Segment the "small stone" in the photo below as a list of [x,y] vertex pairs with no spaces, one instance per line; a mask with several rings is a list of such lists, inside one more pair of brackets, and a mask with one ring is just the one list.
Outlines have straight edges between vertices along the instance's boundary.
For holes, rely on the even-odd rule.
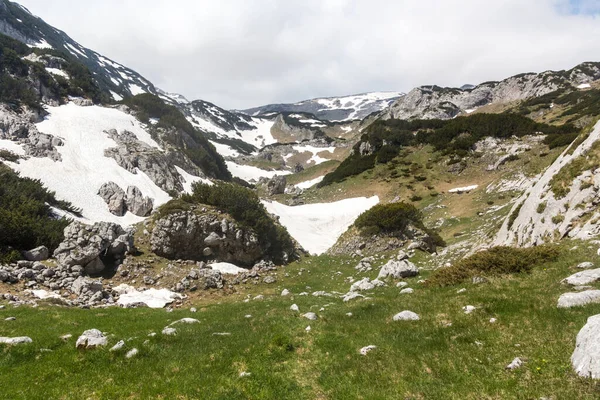
[[293,304],[290,308],[290,310],[295,312],[299,312],[299,308],[297,304]]
[[281,292],[281,296],[288,296],[290,295],[290,291],[288,289],[285,289]]
[[402,282],[398,282],[396,285],[397,288],[402,288],[408,286],[408,283],[406,282],[400,281]]
[[309,320],[313,320],[313,321],[318,319],[318,317],[315,313],[311,312],[309,312],[302,315],[303,317]]
[[9,317],[4,319],[6,320],[4,321],[15,321],[16,319],[16,317]]
[[353,316],[353,313],[352,312],[348,312],[347,314],[346,312],[346,316],[351,317]]
[[76,348],[81,349],[91,349],[107,345],[107,339],[102,332],[96,329],[91,329],[83,332],[81,336],[77,339],[76,344]]
[[497,319],[496,318],[492,318],[488,321],[491,323],[492,323],[492,324],[497,322]]
[[29,337],[15,337],[11,338],[7,337],[0,337],[0,344],[16,345],[20,344],[24,344],[31,343],[33,342],[31,338]]
[[276,282],[276,278],[270,275],[263,278],[263,283],[267,284],[271,284]]
[[248,314],[244,316],[247,320],[248,319],[252,318],[252,315]]
[[514,370],[519,368],[523,365],[523,361],[519,358],[517,357],[509,364],[505,367],[505,369],[510,370]]
[[459,290],[458,289],[457,294],[461,294],[466,292],[468,290],[465,288],[463,288]]
[[377,348],[378,347],[374,345],[371,345],[364,347],[359,350],[359,353],[364,356],[365,356],[371,351]]
[[196,319],[192,318],[183,318],[181,319],[173,322],[168,326],[172,326],[178,324],[193,324],[200,323],[200,321]]
[[190,308],[190,312],[195,313],[197,312],[197,309],[195,307],[191,307],[193,308]]
[[411,311],[405,310],[393,316],[393,321],[413,321],[420,320],[420,319],[419,315]]
[[64,341],[67,341],[72,338],[73,335],[71,334],[67,334],[60,336],[60,339]]
[[489,282],[487,281],[489,280],[483,277],[477,276],[472,278],[472,283],[475,284],[481,284]]
[[242,372],[239,375],[239,377],[247,377],[251,376],[251,373],[249,372],[244,372],[246,371]]
[[402,290],[401,289],[400,294],[410,294],[414,293],[414,289],[410,288],[406,288]]
[[463,311],[465,314],[469,314],[475,311],[476,309],[477,308],[471,305],[466,305],[468,306],[463,307]]
[[311,331],[311,326],[307,326],[308,327],[304,329],[306,330],[304,331],[309,332]]
[[113,352],[120,350],[125,346],[125,342],[122,340],[121,340],[113,346],[113,347],[108,351]]
[[581,269],[590,269],[594,267],[594,264],[591,262],[583,262],[579,264],[578,264],[576,268]]
[[131,358],[137,355],[139,352],[137,348],[133,348],[128,352],[126,354],[126,358]]
[[173,336],[177,334],[177,330],[174,328],[169,327],[165,327],[162,331],[162,334],[165,335],[169,336]]

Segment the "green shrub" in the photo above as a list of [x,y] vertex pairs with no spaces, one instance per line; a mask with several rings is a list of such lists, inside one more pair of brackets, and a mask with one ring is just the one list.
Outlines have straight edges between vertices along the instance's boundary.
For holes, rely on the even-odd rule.
[[40,181],[21,177],[0,162],[0,257],[4,259],[14,259],[16,253],[42,245],[47,246],[52,252],[63,239],[63,231],[70,221],[66,219],[57,219],[52,215],[51,206],[77,213],[78,210],[74,209],[70,204],[56,199],[53,193],[44,188]]
[[559,253],[555,246],[540,246],[528,248],[496,247],[474,254],[462,260],[450,267],[438,269],[433,273],[427,283],[433,286],[448,286],[462,283],[475,276],[496,276],[510,274],[529,272],[534,267],[547,262],[555,261],[558,257]]
[[564,217],[563,215],[555,215],[557,216],[553,216],[551,220],[553,224],[559,224],[563,222],[565,218]]

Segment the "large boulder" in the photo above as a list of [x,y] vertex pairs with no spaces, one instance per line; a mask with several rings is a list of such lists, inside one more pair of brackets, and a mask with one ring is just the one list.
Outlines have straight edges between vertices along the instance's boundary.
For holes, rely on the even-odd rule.
[[117,216],[123,216],[126,212],[126,204],[125,206],[126,193],[115,182],[109,182],[102,185],[98,191],[98,195],[105,201],[108,206],[110,212]]
[[149,216],[152,211],[153,207],[153,201],[151,198],[143,196],[142,192],[135,186],[129,186],[127,189],[126,204],[128,212],[129,211],[135,215],[143,217]]
[[382,267],[380,271],[377,279],[384,279],[390,277],[395,279],[399,279],[416,276],[419,272],[419,269],[411,262],[405,259],[399,261],[391,260]]
[[287,186],[287,181],[285,176],[281,176],[277,175],[270,179],[267,183],[267,194],[271,196],[273,195],[282,194],[285,192],[286,184]]
[[562,281],[564,283],[569,284],[575,286],[587,285],[594,282],[600,280],[600,268],[598,269],[590,269],[579,272],[572,275]]
[[87,225],[80,222],[74,222],[65,228],[63,241],[54,252],[54,256],[59,264],[64,267],[82,266],[85,273],[92,275],[102,273],[107,267],[116,267],[124,258],[126,253],[131,253],[134,249],[132,231],[125,231],[120,225],[106,222],[100,222],[93,225]]
[[162,216],[155,220],[150,239],[152,251],[158,255],[170,259],[182,259],[204,261],[210,259],[242,265],[251,266],[265,254],[266,248],[262,247],[255,232],[251,228],[241,227],[232,219],[225,214],[220,214],[213,210],[204,208],[204,211],[196,209],[188,211],[182,211]]
[[45,246],[40,246],[28,251],[27,251],[23,253],[24,258],[29,261],[41,261],[45,260],[49,258],[49,251],[47,247]]
[[560,296],[558,301],[557,308],[569,308],[581,306],[594,303],[600,303],[600,290],[585,290],[587,291],[577,292],[565,293]]
[[586,325],[580,331],[577,336],[575,350],[571,357],[571,362],[575,371],[579,376],[596,379],[600,378],[600,314],[588,318]]

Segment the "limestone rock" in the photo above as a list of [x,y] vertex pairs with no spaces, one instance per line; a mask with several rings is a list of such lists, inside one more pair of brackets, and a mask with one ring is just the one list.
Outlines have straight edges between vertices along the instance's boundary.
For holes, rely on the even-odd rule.
[[588,318],[586,325],[581,329],[577,336],[575,349],[571,357],[571,361],[573,368],[578,375],[587,378],[600,379],[600,315],[596,315]]
[[125,215],[126,211],[125,198],[126,200],[126,193],[116,183],[112,182],[107,182],[100,187],[98,194],[106,203],[111,213],[117,216],[121,216]]
[[399,261],[391,260],[382,267],[380,271],[377,279],[384,279],[390,277],[395,279],[399,279],[416,276],[419,272],[419,269],[412,263],[405,259]]
[[586,270],[576,273],[565,279],[561,282],[576,286],[586,285],[600,280],[600,268],[598,269],[590,269]]
[[153,206],[153,200],[149,197],[145,197],[139,189],[135,186],[129,186],[127,189],[126,199],[125,201],[128,212],[129,211],[135,215],[142,217],[146,217],[152,212]]
[[523,365],[523,361],[519,358],[517,357],[509,364],[505,367],[505,369],[510,370],[514,370],[519,368]]
[[266,186],[267,190],[267,194],[271,196],[284,193],[287,183],[286,176],[276,175],[268,181]]
[[585,290],[587,291],[566,293],[560,296],[558,301],[557,308],[569,308],[578,306],[582,306],[593,303],[600,303],[600,290]]
[[91,349],[107,345],[107,339],[102,332],[96,329],[91,329],[83,332],[81,336],[77,339],[76,344],[76,348],[81,349]]
[[40,246],[31,250],[24,252],[23,256],[24,256],[26,260],[31,261],[42,261],[48,259],[49,255],[49,251],[47,247],[45,246]]
[[393,316],[393,321],[413,321],[420,320],[420,319],[419,315],[411,311],[405,310]]
[[20,344],[24,344],[31,343],[33,342],[31,338],[29,337],[0,337],[0,344],[16,345]]

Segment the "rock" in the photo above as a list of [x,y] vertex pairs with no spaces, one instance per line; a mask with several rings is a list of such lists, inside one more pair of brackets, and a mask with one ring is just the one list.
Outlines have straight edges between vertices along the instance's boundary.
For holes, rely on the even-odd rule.
[[382,281],[378,280],[377,279],[372,281],[368,278],[365,278],[359,281],[358,281],[351,285],[350,290],[350,292],[361,291],[365,291],[374,289],[376,287],[385,286],[385,285]]
[[523,361],[519,358],[517,357],[509,364],[505,367],[505,369],[510,370],[514,370],[519,368],[523,365]]
[[465,314],[469,314],[475,311],[476,309],[477,308],[471,305],[466,305],[468,306],[463,307],[463,311]]
[[303,317],[309,320],[313,320],[313,321],[318,319],[318,317],[315,313],[311,312],[309,312],[302,315]]
[[371,257],[367,257],[362,259],[355,268],[357,271],[362,273],[367,272],[372,270],[372,264],[375,258]]
[[305,330],[307,333],[311,331],[312,330],[311,326],[307,326],[305,329]]
[[356,292],[350,292],[343,296],[343,302],[348,302],[357,298],[364,298],[366,297]]
[[397,288],[402,288],[408,286],[408,283],[406,282],[400,281],[402,282],[398,282],[396,285]]
[[585,270],[574,274],[563,280],[562,283],[566,283],[575,286],[586,285],[600,280],[600,268],[597,269]]
[[24,337],[11,337],[13,338],[7,337],[0,337],[0,344],[14,345],[31,343],[33,342],[31,338],[26,336]]
[[6,320],[4,321],[15,321],[16,319],[16,317],[8,317],[4,319]]
[[197,311],[198,310],[194,307],[190,308],[190,310],[191,313],[196,313]]
[[126,253],[134,251],[133,240],[133,233],[125,231],[122,227],[114,223],[100,222],[91,226],[78,222],[74,222],[65,228],[63,241],[54,252],[54,256],[60,266],[65,267],[83,266],[85,272],[92,274],[100,273],[107,267],[116,268],[124,258]]
[[270,275],[263,278],[263,283],[267,284],[271,284],[276,282],[276,278],[274,276],[270,276]]
[[600,290],[585,290],[587,291],[566,293],[560,296],[558,301],[557,308],[568,308],[585,305],[593,303],[600,303]]
[[410,288],[406,288],[402,290],[401,289],[400,294],[410,294],[414,293],[414,289]]
[[590,269],[594,267],[594,264],[591,262],[583,262],[579,264],[578,264],[576,268],[581,269]]
[[271,196],[284,193],[287,184],[286,177],[281,175],[277,175],[270,179],[267,183],[266,187],[268,196]]
[[125,342],[122,340],[121,340],[113,346],[113,347],[108,351],[113,352],[120,350],[125,346]]
[[461,294],[466,292],[468,290],[465,288],[463,288],[459,290],[458,289],[457,294]]
[[125,203],[126,195],[125,191],[114,182],[107,182],[101,186],[97,194],[103,199],[108,206],[110,212],[117,216],[121,216],[125,215],[126,211],[126,207]]
[[497,322],[497,319],[496,318],[492,318],[488,321],[491,323],[492,323],[492,324]]
[[249,372],[244,371],[240,373],[239,376],[240,378],[247,377],[251,376],[251,373]]
[[[223,214],[190,210],[175,212],[156,219],[151,233],[150,242],[152,251],[158,255],[170,259],[181,259],[199,261],[207,261],[207,257],[223,262],[231,263],[240,266],[252,266],[265,255],[267,244],[261,245],[254,230],[239,226],[229,215],[227,221],[226,232],[223,231]],[[293,254],[295,249],[290,249],[289,254]],[[210,252],[204,250],[210,247]]]
[[129,359],[135,356],[139,353],[139,350],[136,348],[134,348],[127,352],[125,357]]
[[281,293],[281,296],[285,297],[290,295],[290,291],[288,289],[284,289]]
[[377,348],[377,346],[373,345],[368,345],[370,346],[366,346],[360,349],[359,352],[361,355],[365,356],[371,351]]
[[192,318],[183,318],[181,319],[173,322],[168,326],[172,326],[178,324],[193,324],[200,323],[200,321],[196,319]]
[[393,316],[393,321],[413,321],[420,320],[420,319],[419,315],[411,311],[405,310]]
[[579,376],[589,378],[596,379],[600,379],[600,315],[596,315],[588,318],[586,325],[580,330],[577,336],[575,349],[571,357],[571,362],[574,370]]
[[377,279],[384,279],[390,277],[396,279],[398,279],[410,277],[417,276],[419,272],[418,268],[412,263],[405,259],[400,261],[392,260],[388,261],[381,269],[378,275]]
[[96,329],[91,329],[83,332],[81,336],[77,339],[76,344],[76,349],[91,349],[107,345],[107,339],[102,332]]
[[336,297],[332,294],[324,291],[316,291],[312,293],[312,296],[317,297]]
[[483,284],[488,282],[488,279],[484,277],[477,276],[472,278],[472,283],[475,284]]
[[144,197],[141,191],[135,186],[129,186],[127,189],[127,193],[125,202],[127,210],[136,215],[142,217],[149,216],[153,209],[153,200],[149,197]]
[[29,261],[42,261],[48,259],[49,255],[49,251],[47,247],[45,246],[40,246],[25,252],[24,251],[23,256]]
[[73,335],[71,334],[67,334],[60,336],[60,339],[64,341],[67,341],[73,337]]
[[102,291],[103,287],[102,283],[99,281],[84,277],[78,277],[73,283],[71,287],[71,291],[76,295],[80,296],[86,293],[91,293],[91,294]]
[[169,336],[173,336],[177,334],[177,330],[174,328],[169,327],[165,327],[162,331],[162,334],[165,335]]
[[293,304],[290,308],[290,310],[295,312],[299,312],[299,308],[297,304]]

